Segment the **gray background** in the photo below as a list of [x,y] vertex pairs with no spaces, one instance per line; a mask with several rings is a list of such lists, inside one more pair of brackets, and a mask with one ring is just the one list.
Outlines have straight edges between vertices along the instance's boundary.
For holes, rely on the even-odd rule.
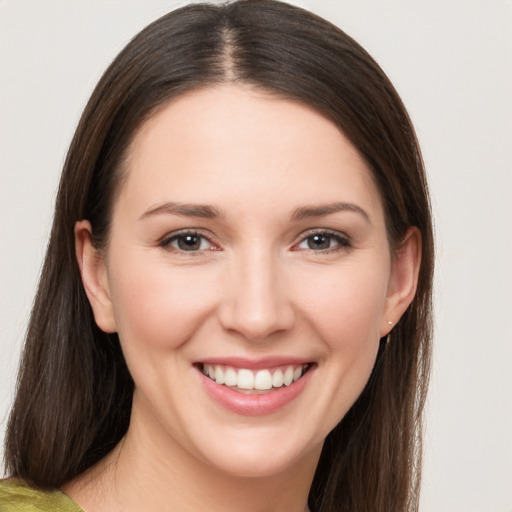
[[[512,2],[508,0],[434,0],[427,2],[404,0],[314,0],[293,2],[330,19],[362,43],[383,67],[399,90],[417,128],[430,178],[438,242],[436,305],[435,365],[428,408],[422,510],[428,512],[512,512],[512,28]],[[130,37],[155,18],[183,2],[164,1],[94,0],[69,1],[0,0],[0,439],[4,431],[7,412],[13,395],[17,360],[47,240],[58,177],[78,116],[101,73]]]

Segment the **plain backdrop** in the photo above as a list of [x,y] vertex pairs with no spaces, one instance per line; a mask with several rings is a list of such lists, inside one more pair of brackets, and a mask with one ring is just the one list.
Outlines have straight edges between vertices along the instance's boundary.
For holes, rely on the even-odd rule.
[[[436,321],[434,369],[428,408],[422,504],[424,512],[512,512],[512,2],[508,0],[433,0],[426,2],[406,0],[314,0],[293,2],[326,17],[358,40],[376,58],[398,89],[417,128],[430,179],[438,243],[436,289]],[[154,0],[137,1],[121,0],[0,0],[0,439],[4,433],[7,414],[13,394],[18,357],[48,237],[56,188],[65,153],[79,116],[97,80],[110,61],[136,32],[160,15],[185,2]]]

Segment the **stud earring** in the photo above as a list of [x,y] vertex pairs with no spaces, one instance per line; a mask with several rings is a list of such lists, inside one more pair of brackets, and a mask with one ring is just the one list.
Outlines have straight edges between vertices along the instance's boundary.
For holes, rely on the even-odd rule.
[[[386,339],[386,344],[389,344],[391,337],[391,331],[387,334]],[[387,321],[387,324],[391,326],[393,325],[393,322],[391,321]]]

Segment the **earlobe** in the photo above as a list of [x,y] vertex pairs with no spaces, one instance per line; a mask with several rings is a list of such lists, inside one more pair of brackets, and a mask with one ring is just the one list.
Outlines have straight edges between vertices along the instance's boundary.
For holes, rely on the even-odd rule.
[[106,264],[104,256],[93,246],[92,239],[92,228],[90,222],[86,220],[76,222],[74,231],[75,235],[75,246],[76,256],[84,288],[87,296],[92,308],[97,325],[105,332],[116,332],[116,326],[110,294]]
[[407,231],[405,236],[398,250],[395,254],[388,288],[388,292],[384,314],[382,319],[380,336],[383,337],[387,335],[403,314],[411,303],[414,298],[416,292],[421,261],[421,234],[417,227],[410,227]]

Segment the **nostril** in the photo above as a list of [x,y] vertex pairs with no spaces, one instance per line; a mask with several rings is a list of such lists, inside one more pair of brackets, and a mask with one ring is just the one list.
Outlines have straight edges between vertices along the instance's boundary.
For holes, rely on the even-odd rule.
[[234,304],[225,307],[220,316],[221,324],[226,331],[239,332],[246,340],[257,342],[264,341],[278,333],[290,330],[293,326],[295,321],[295,316],[292,309],[289,305],[285,304],[255,308],[247,307],[242,304]]

